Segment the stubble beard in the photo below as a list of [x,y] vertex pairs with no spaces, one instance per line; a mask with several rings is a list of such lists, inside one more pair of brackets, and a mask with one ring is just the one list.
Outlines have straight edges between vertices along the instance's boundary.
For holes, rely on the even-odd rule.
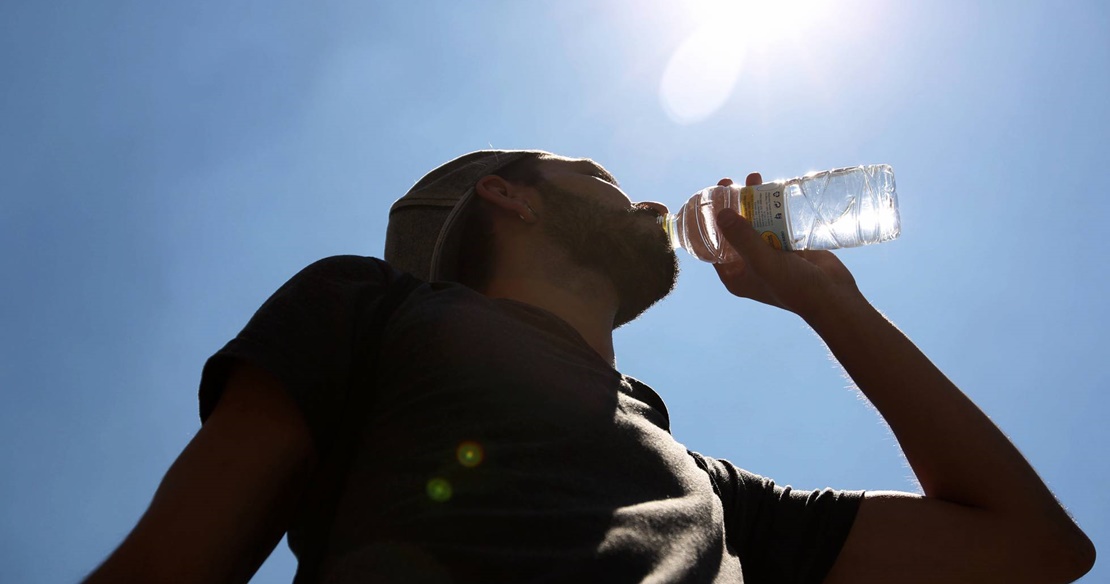
[[602,274],[611,281],[618,295],[618,307],[614,323],[614,329],[633,320],[672,291],[677,281],[679,267],[677,258],[657,220],[655,211],[640,208],[614,209],[549,183],[542,183],[536,187],[545,200],[545,233],[566,250],[572,262],[581,267]]

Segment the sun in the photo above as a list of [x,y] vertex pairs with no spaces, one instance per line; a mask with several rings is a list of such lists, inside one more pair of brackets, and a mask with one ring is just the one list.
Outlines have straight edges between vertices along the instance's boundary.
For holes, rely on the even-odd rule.
[[660,86],[660,97],[665,110],[673,121],[683,124],[697,123],[711,116],[727,101],[743,71],[746,60],[753,52],[763,59],[797,42],[817,23],[827,17],[831,0],[686,0],[697,27],[673,53],[664,71]]
[[779,37],[788,37],[805,30],[828,15],[831,0],[688,0],[690,10],[695,20],[702,26],[715,27],[720,26],[729,27],[749,39],[770,40]]

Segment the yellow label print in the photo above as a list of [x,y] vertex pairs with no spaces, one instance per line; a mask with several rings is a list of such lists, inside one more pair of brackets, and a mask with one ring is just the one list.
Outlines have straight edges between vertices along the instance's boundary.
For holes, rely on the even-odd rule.
[[765,231],[761,233],[762,239],[775,249],[780,251],[782,248],[782,243],[779,237],[772,231]]
[[749,186],[746,186],[741,188],[740,199],[740,214],[745,218],[751,221],[754,215],[754,197],[755,191],[753,187]]
[[789,249],[789,238],[784,195],[781,183],[766,183],[755,187],[743,187],[741,197],[741,206],[745,216],[767,244],[778,250]]

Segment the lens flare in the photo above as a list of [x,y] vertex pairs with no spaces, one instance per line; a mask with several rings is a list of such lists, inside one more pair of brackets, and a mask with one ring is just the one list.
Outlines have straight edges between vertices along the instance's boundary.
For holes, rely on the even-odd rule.
[[707,118],[723,106],[730,96],[741,72],[746,48],[738,39],[734,30],[727,27],[715,24],[704,26],[688,38],[673,54],[664,72],[660,86],[660,96],[666,112],[676,122],[684,124],[694,123]]
[[484,451],[479,443],[472,441],[464,441],[458,446],[456,454],[458,462],[464,467],[471,468],[478,466],[484,459]]
[[452,497],[453,491],[450,483],[445,479],[439,477],[429,480],[426,487],[426,491],[429,498],[436,502],[446,502]]

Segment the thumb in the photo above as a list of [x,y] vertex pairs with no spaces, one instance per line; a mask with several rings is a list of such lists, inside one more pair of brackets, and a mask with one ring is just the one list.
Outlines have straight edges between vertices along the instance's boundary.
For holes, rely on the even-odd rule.
[[757,273],[762,273],[767,271],[775,260],[774,251],[760,236],[750,223],[733,209],[723,209],[717,215],[717,225],[720,232],[729,243]]

